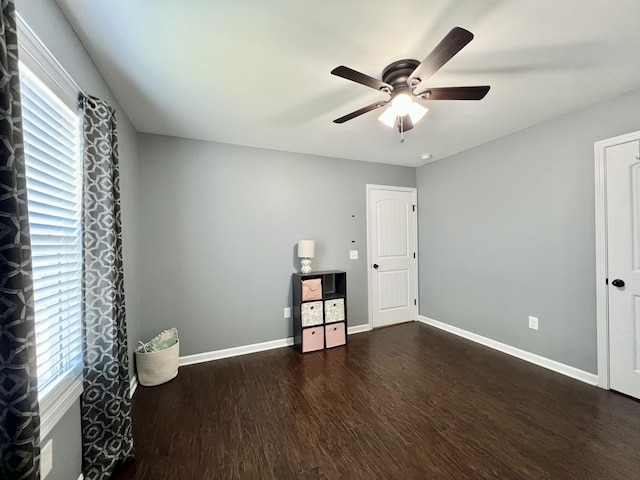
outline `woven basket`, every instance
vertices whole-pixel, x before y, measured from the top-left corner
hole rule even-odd
[[[155,352],[144,353],[135,351],[138,377],[139,383],[144,386],[156,386],[167,382],[176,377],[178,373],[179,351],[179,341],[171,347]]]

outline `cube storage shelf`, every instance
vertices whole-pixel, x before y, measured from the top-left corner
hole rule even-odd
[[[346,345],[347,341],[347,305],[346,272],[333,270],[315,272],[307,274],[296,273],[292,275],[294,347],[304,353]]]

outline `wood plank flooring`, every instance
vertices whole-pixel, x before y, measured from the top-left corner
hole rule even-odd
[[[180,368],[178,377],[165,385],[138,389],[132,402],[136,459],[113,476],[116,480],[273,479],[277,480],[390,479],[640,479],[640,401],[593,387],[416,322],[350,336],[348,346],[301,356],[291,347]]]

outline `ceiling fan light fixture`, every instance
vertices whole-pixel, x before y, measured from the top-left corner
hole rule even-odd
[[[414,125],[425,116],[429,109],[422,106],[416,102],[413,102],[408,113]]]
[[[395,95],[391,101],[391,108],[397,116],[403,116],[409,114],[413,103],[414,103],[409,94],[402,92]]]
[[[378,118],[381,122],[388,126],[388,127],[393,128],[397,125],[398,118],[403,115],[399,115],[398,116],[392,105],[391,107],[386,108],[382,114]],[[416,102],[412,102],[410,106],[407,114],[410,116],[411,120],[414,125],[423,118],[428,111],[428,109],[422,106]]]
[[[397,117],[395,113],[391,107],[385,109],[383,113],[378,117],[379,121],[380,121],[386,125],[391,128],[394,128],[396,123],[396,119]]]

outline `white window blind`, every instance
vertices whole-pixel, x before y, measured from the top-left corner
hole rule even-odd
[[[80,115],[68,107],[34,74],[22,63],[20,69],[23,116],[23,125],[27,173],[28,205],[31,236],[34,280],[37,364],[39,397],[43,407],[55,402],[56,397],[69,395],[69,389],[77,390],[82,368],[81,315],[82,233],[81,225],[82,169],[80,150]]]

